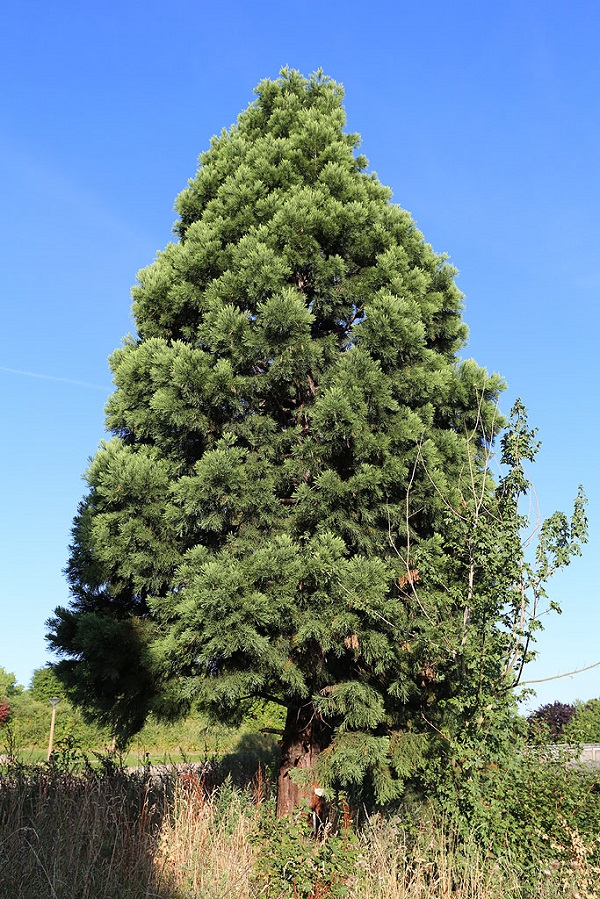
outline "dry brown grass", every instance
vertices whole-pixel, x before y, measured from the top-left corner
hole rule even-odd
[[[229,784],[210,792],[195,773],[189,772],[150,784],[141,777],[77,777],[39,769],[39,773],[0,778],[0,899],[300,899],[302,894],[294,884],[264,878],[264,858],[282,851],[268,828],[271,813],[261,782],[242,792]],[[512,897],[595,899],[599,872],[592,868],[574,832],[574,863],[540,868],[538,886],[526,890],[511,860],[487,858],[475,839],[467,846],[451,841],[441,828],[430,824],[408,840],[400,820],[376,816],[364,828],[335,893],[324,878],[310,899],[332,899],[345,893],[351,899],[506,899]]]
[[[522,896],[522,887],[516,872],[505,862],[487,858],[475,842],[469,845],[458,845],[444,833],[443,828],[437,828],[431,824],[422,830],[417,839],[408,844],[407,837],[398,820],[376,817],[370,821],[362,836],[362,853],[360,882],[354,895],[363,899],[502,899]]]
[[[208,795],[202,783],[195,774],[191,773],[177,780],[170,812],[163,820],[157,844],[154,862],[159,880],[168,882],[177,895],[202,899],[250,899],[256,894],[253,883],[254,848],[252,838],[257,829],[261,803],[259,795],[254,803],[245,794],[235,790],[227,789]]]

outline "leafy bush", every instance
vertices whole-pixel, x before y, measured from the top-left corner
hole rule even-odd
[[[465,843],[476,832],[478,844],[496,858],[508,855],[522,879],[524,895],[538,895],[533,886],[538,882],[540,871],[545,870],[553,877],[570,877],[585,887],[584,879],[600,874],[600,778],[597,771],[578,765],[572,750],[559,747],[523,747],[499,765],[492,764],[472,773],[471,778],[458,781],[454,796],[448,789],[437,806]]]
[[[347,820],[337,833],[328,834],[321,838],[315,838],[308,814],[300,812],[295,818],[286,817],[276,820],[273,809],[270,815],[263,816],[260,822],[260,830],[255,839],[259,847],[255,869],[255,877],[265,899],[332,899],[349,896],[349,882],[354,879],[359,848],[358,840],[351,827],[351,821]]]
[[[584,703],[576,702],[574,709],[574,713],[565,729],[564,733],[565,739],[575,742],[586,742],[593,743],[600,742],[600,699],[592,699]]]
[[[11,702],[13,716],[12,723],[16,745],[21,749],[45,748],[48,744],[51,715],[51,708],[48,702],[35,699],[28,689],[14,697]],[[83,749],[104,748],[110,744],[111,737],[107,730],[86,722],[80,712],[72,706],[67,700],[63,699],[57,709],[55,729],[55,742],[73,738]]]

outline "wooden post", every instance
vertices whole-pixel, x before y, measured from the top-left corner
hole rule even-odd
[[[52,711],[50,731],[47,758],[48,762],[50,759],[53,747],[56,713],[57,706],[60,701],[60,697],[52,697],[49,701],[52,706]]]

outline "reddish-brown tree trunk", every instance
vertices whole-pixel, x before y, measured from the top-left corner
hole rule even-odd
[[[296,783],[290,776],[291,771],[312,769],[316,763],[319,754],[331,742],[331,730],[316,712],[311,701],[301,704],[294,704],[288,708],[286,723],[281,745],[281,758],[277,786],[277,817],[290,816],[305,800],[315,817],[315,824],[325,823],[326,814],[324,801],[315,789],[319,790],[319,786],[315,781],[314,777],[307,774],[305,783]]]

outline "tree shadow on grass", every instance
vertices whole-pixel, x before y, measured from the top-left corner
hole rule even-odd
[[[243,789],[256,785],[257,779],[261,780],[266,790],[273,785],[279,761],[280,751],[277,742],[272,736],[259,733],[248,732],[241,735],[232,751],[212,763],[206,777],[206,785],[210,788],[218,787],[227,780],[234,786]]]

